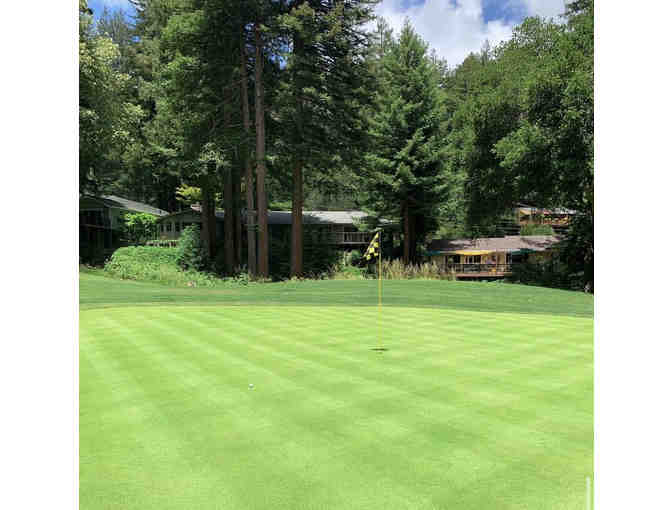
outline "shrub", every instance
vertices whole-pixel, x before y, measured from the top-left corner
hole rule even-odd
[[[157,217],[148,213],[125,213],[123,217],[123,236],[129,244],[143,244],[156,235],[156,227]]]
[[[346,264],[347,265],[335,265],[331,272],[331,277],[334,279],[345,280],[349,280],[362,279],[366,278],[366,269],[361,267],[354,266]]]
[[[176,262],[178,266],[186,270],[192,270],[197,271],[204,268],[206,259],[200,236],[200,231],[198,227],[194,225],[190,225],[182,231],[176,247]]]
[[[392,260],[382,260],[382,273],[383,279],[393,279],[397,280],[406,279],[435,279],[456,280],[454,272],[448,272],[442,271],[440,267],[434,262],[427,262],[416,265],[412,264],[404,265],[402,259],[396,259]],[[378,271],[378,264],[371,264],[370,268],[373,270],[373,274],[377,277]]]
[[[362,261],[363,256],[360,250],[355,249],[349,252],[345,255],[345,263],[350,266],[359,266]]]
[[[104,272],[109,276],[122,279],[156,282],[183,286],[214,286],[220,281],[213,275],[192,270],[182,270],[177,263],[178,253],[177,248],[171,248],[147,246],[122,247],[115,251],[105,265]]]
[[[526,262],[512,265],[512,273],[508,280],[512,282],[516,283],[574,290],[582,290],[581,280],[575,275],[570,273],[566,264],[555,258],[548,261],[530,262]]]
[[[521,226],[520,233],[521,236],[542,235],[553,235],[554,233],[553,229],[551,225],[545,224],[529,224]]]

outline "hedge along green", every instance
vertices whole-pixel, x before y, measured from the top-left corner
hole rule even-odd
[[[147,281],[167,284],[184,285],[213,286],[220,282],[215,276],[190,269],[184,270],[178,266],[178,258],[180,253],[178,248],[149,246],[135,246],[120,248],[116,250],[105,265],[104,271],[107,275],[121,279]]]

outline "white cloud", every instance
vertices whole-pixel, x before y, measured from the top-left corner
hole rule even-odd
[[[528,15],[535,15],[545,17],[557,17],[565,11],[565,0],[519,0],[525,7]]]
[[[398,34],[404,21],[407,16],[417,33],[441,56],[445,58],[450,66],[458,66],[469,53],[479,51],[487,38],[492,46],[509,38],[516,23],[515,21],[496,20],[484,21],[482,0],[426,0],[421,4],[405,7],[406,2],[402,0],[383,0],[376,8],[376,14],[385,18]],[[509,0],[509,5],[522,7],[527,15],[556,16],[564,11],[564,0]]]

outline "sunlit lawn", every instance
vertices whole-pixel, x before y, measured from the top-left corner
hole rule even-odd
[[[80,508],[169,509],[223,508],[242,509],[505,509],[583,509],[587,476],[592,476],[593,440],[592,297],[581,294],[513,285],[441,282],[385,282],[385,306],[381,314],[375,305],[375,281],[269,284],[229,290],[178,289],[82,275],[80,290]]]

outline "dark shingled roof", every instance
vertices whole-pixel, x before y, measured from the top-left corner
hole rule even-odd
[[[443,252],[445,253],[462,250],[487,250],[499,252],[514,252],[522,250],[539,251],[544,251],[561,240],[560,236],[548,235],[534,235],[530,236],[510,236],[491,238],[461,239],[455,240],[435,240],[430,243],[428,247],[428,251],[433,252]]]
[[[360,211],[303,211],[303,223],[308,224],[338,224],[347,225],[355,223],[368,217],[367,213]],[[291,211],[268,211],[268,222],[270,225],[291,224]]]
[[[352,211],[303,211],[303,223],[316,225],[350,225],[368,218],[368,214],[362,211],[350,210]],[[276,211],[268,210],[268,225],[291,225],[291,219],[292,215],[291,211]],[[182,211],[171,213],[165,217],[171,217],[190,212],[201,213],[201,208],[200,204],[192,204],[190,208]],[[217,209],[215,213],[218,220],[225,218],[225,212]],[[382,219],[378,222],[383,225],[387,225],[393,223],[387,220]],[[245,212],[241,210],[241,219],[245,219]]]
[[[168,214],[168,212],[157,208],[150,205],[138,202],[112,195],[105,195],[98,197],[90,197],[101,202],[108,207],[114,207],[139,212],[149,213],[158,216],[163,216]]]

